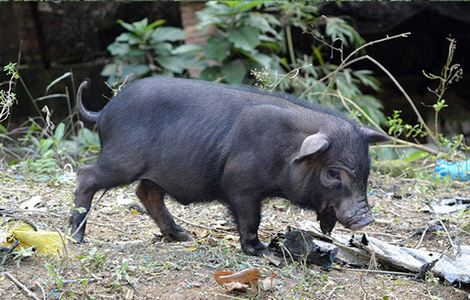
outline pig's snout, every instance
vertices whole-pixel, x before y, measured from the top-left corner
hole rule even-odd
[[[370,209],[366,201],[361,201],[351,208],[338,214],[338,220],[346,227],[352,230],[359,230],[370,224],[374,222],[374,218]]]
[[[351,230],[359,230],[372,223],[375,221],[371,213],[369,213],[371,212],[367,213],[363,216],[356,222],[355,223],[348,226]]]

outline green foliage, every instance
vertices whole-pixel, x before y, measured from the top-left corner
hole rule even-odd
[[[181,41],[185,38],[184,32],[178,28],[166,26],[161,26],[166,22],[163,20],[157,20],[149,24],[147,18],[130,24],[120,20],[118,22],[126,31],[117,37],[113,43],[109,45],[107,49],[113,57],[113,62],[106,65],[102,71],[102,75],[108,77],[108,84],[114,84],[127,78],[131,80],[136,78],[149,76],[159,74],[166,76],[182,75],[188,68],[198,65],[196,57],[192,53],[199,50],[198,45],[181,45]]]
[[[68,164],[72,167],[76,167],[80,160],[89,160],[91,155],[96,155],[100,148],[99,140],[97,134],[85,128],[80,129],[76,135],[66,139],[65,132],[65,123],[60,123],[51,134],[46,132],[35,122],[31,120],[31,124],[23,137],[18,140],[18,144],[14,145],[10,145],[10,149],[16,156],[24,158],[19,163],[17,167],[21,169],[26,176],[36,181],[47,181],[54,178],[58,178],[63,172]]]
[[[90,248],[86,254],[79,255],[78,258],[84,269],[88,274],[90,277],[92,272],[97,272],[103,269],[107,259],[107,253],[103,252],[99,250],[96,247]]]
[[[389,127],[388,134],[397,137],[404,135],[407,138],[413,137],[414,138],[427,136],[427,132],[423,128],[422,124],[418,124],[412,125],[404,123],[403,119],[400,117],[401,111],[397,110],[394,110],[392,116],[387,117],[387,123]]]
[[[300,2],[289,3],[247,2],[235,1],[230,3],[220,2],[208,2],[206,8],[198,13],[201,28],[216,28],[204,49],[203,59],[211,62],[206,64],[201,74],[202,79],[213,81],[222,81],[235,84],[255,82],[258,87],[272,90],[277,89],[341,111],[348,111],[338,97],[338,92],[355,103],[377,123],[385,123],[385,118],[381,111],[382,105],[377,99],[362,92],[363,87],[375,91],[379,90],[379,83],[368,70],[354,70],[347,68],[338,70],[339,66],[326,62],[325,55],[330,55],[332,44],[338,40],[342,40],[342,46],[360,46],[364,41],[356,31],[341,18],[319,18],[317,7]],[[296,52],[291,32],[292,28],[308,31],[318,39],[322,37],[319,45],[312,48],[311,56],[305,55],[301,56]],[[325,82],[320,80],[334,71],[334,75]],[[362,121],[367,120],[359,113],[354,114]],[[314,30],[310,30],[309,24],[314,24]]]
[[[64,278],[61,274],[59,267],[51,263],[46,263],[44,266],[44,267],[47,271],[48,275],[52,280],[56,287],[61,290],[64,288]]]
[[[247,83],[250,70],[264,67],[277,68],[279,59],[275,54],[282,47],[282,38],[275,28],[281,24],[273,15],[253,10],[262,8],[264,3],[260,1],[244,2],[240,1],[218,2],[212,1],[207,3],[206,8],[198,13],[200,21],[199,28],[206,30],[210,28],[215,28],[203,50],[200,60],[208,62],[204,65],[201,75],[201,79],[213,81],[222,81],[234,84]]]
[[[132,277],[130,273],[134,271],[135,271],[136,267],[132,265],[130,265],[128,260],[123,259],[122,263],[115,269],[115,273],[114,275],[115,279],[113,284],[114,288],[118,289],[122,288],[123,284],[128,284],[133,287],[137,286],[138,281],[134,278]]]
[[[361,45],[364,41],[351,25],[341,18],[327,18],[318,16],[318,9],[310,3],[297,2],[229,1],[222,2],[208,1],[205,9],[197,13],[200,20],[199,29],[210,31],[210,36],[205,46],[187,45],[174,46],[184,39],[184,34],[180,29],[162,26],[164,22],[159,20],[149,24],[146,19],[130,24],[118,21],[128,31],[118,36],[108,49],[113,57],[113,63],[106,66],[101,74],[108,76],[108,83],[116,83],[118,79],[142,77],[158,74],[169,76],[184,76],[185,69],[192,68],[201,69],[200,78],[204,80],[224,82],[234,84],[255,84],[263,88],[276,89],[343,111],[349,111],[338,97],[338,91],[347,99],[354,102],[373,120],[378,123],[384,123],[385,119],[381,111],[382,105],[377,99],[362,92],[363,87],[377,92],[379,85],[371,71],[342,68],[327,62],[326,57],[331,54],[333,44],[340,44],[340,49]],[[311,55],[302,55],[295,51],[295,45],[291,32],[294,27],[315,37],[318,42],[312,48]],[[271,78],[261,83],[253,81],[260,78],[256,72],[268,72]],[[331,72],[335,73],[327,82],[321,80]],[[363,121],[367,119],[355,111],[353,115]],[[298,70],[295,76],[285,76],[294,70]],[[112,86],[113,91],[119,90]]]
[[[0,122],[6,119],[9,115],[10,109],[13,104],[17,102],[16,95],[13,90],[15,82],[19,79],[19,75],[16,69],[16,63],[11,63],[11,61],[8,65],[4,66],[3,70],[7,76],[10,76],[10,80],[8,82],[8,89],[6,90],[0,89]]]
[[[93,159],[100,149],[100,142],[97,134],[85,128],[81,128],[75,121],[76,112],[72,108],[74,90],[72,73],[68,72],[53,80],[46,88],[46,93],[61,82],[66,82],[64,93],[49,94],[38,98],[33,98],[28,88],[25,84],[16,68],[16,64],[11,63],[3,69],[12,77],[8,85],[13,85],[15,80],[21,83],[37,112],[38,116],[30,119],[27,123],[11,131],[0,123],[0,155],[5,156],[9,167],[29,179],[36,181],[48,181],[52,179],[61,181],[74,179],[70,175],[70,171],[83,161]],[[70,114],[56,126],[50,121],[51,115],[47,105],[39,109],[38,104],[44,99],[55,99],[66,102]],[[5,162],[0,159],[0,163]]]

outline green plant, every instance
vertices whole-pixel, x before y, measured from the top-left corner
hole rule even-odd
[[[46,263],[44,266],[48,273],[48,276],[51,277],[56,287],[61,290],[62,289],[64,288],[64,279],[59,268],[51,263]]]
[[[9,115],[10,109],[16,101],[16,95],[13,91],[17,80],[19,79],[19,75],[16,69],[16,63],[11,63],[11,61],[8,65],[4,66],[3,70],[10,78],[8,82],[8,90],[0,90],[0,122],[4,121]]]
[[[385,123],[385,118],[382,112],[382,105],[379,100],[372,96],[362,92],[363,87],[377,91],[380,89],[379,82],[372,76],[372,72],[367,70],[355,70],[347,68],[337,71],[338,66],[333,64],[326,64],[314,66],[314,56],[306,56],[297,59],[297,65],[288,75],[280,78],[274,78],[272,82],[271,89],[279,85],[279,89],[300,97],[308,101],[332,108],[338,111],[349,112],[351,116],[358,119],[363,123],[372,123],[365,117],[365,113],[372,120],[379,124]],[[322,79],[334,72],[337,73],[333,76],[329,77],[327,81],[323,83]],[[348,102],[356,105],[360,110],[349,107],[351,106]]]
[[[132,23],[127,23],[119,19],[118,22],[126,31],[117,37],[113,43],[109,45],[107,49],[113,57],[113,62],[106,65],[102,71],[102,75],[108,77],[108,83],[112,85],[119,85],[121,80],[132,80],[136,78],[159,74],[166,76],[183,75],[184,71],[198,64],[195,56],[190,54],[200,49],[197,45],[181,44],[185,37],[184,33],[180,28],[165,26],[161,26],[166,22],[163,20],[157,20],[149,24],[147,18],[140,21]]]
[[[221,2],[209,1],[204,10],[197,13],[200,20],[199,27],[204,30],[215,29],[204,48],[202,60],[207,61],[201,73],[201,79],[212,81],[222,81],[234,84],[247,83],[250,69],[266,67],[277,69],[279,64],[279,58],[274,54],[280,51],[282,44],[282,37],[274,28],[280,24],[274,15],[258,11],[264,5],[262,1],[245,2],[241,1],[233,1]]]
[[[404,122],[400,115],[402,111],[394,110],[392,116],[387,117],[387,123],[389,127],[388,134],[397,137],[404,135],[406,138],[410,138],[425,137],[427,134],[422,125],[423,124],[418,124],[412,125],[404,123]]]
[[[79,259],[83,269],[87,272],[87,277],[84,279],[86,280],[95,272],[99,271],[103,269],[106,262],[107,257],[107,253],[105,252],[99,251],[96,247],[92,247],[94,248],[89,249],[87,253],[78,256],[77,258]]]
[[[380,85],[369,70],[354,70],[326,62],[325,56],[331,53],[331,44],[341,42],[340,48],[335,48],[343,55],[343,47],[358,46],[365,42],[354,29],[344,19],[319,17],[317,8],[313,5],[300,2],[288,3],[277,3],[232,1],[230,2],[208,2],[206,9],[198,13],[201,28],[216,28],[204,49],[204,59],[209,60],[201,74],[201,79],[223,81],[230,83],[252,83],[261,88],[272,90],[278,89],[300,97],[309,101],[332,107],[337,110],[347,111],[343,103],[336,96],[338,92],[355,103],[377,123],[385,123],[385,118],[381,111],[382,106],[377,99],[362,92],[361,86],[377,91]],[[311,34],[321,42],[314,46],[310,55],[303,55],[296,52],[292,34],[293,28]],[[355,116],[364,121],[368,120],[356,111]],[[326,76],[328,81],[322,82]]]
[[[118,289],[122,287],[123,280],[125,284],[128,284],[134,287],[136,286],[137,282],[138,281],[130,276],[129,271],[131,271],[135,269],[135,267],[130,265],[128,261],[124,259],[123,260],[120,266],[115,270],[115,274],[114,287]]]
[[[11,63],[4,68],[10,76],[9,86],[13,86],[17,80],[25,90],[30,100],[38,112],[38,116],[30,118],[28,122],[11,131],[6,127],[0,124],[0,150],[7,155],[8,164],[35,181],[45,181],[55,178],[60,180],[64,177],[67,166],[76,167],[81,160],[90,160],[98,151],[100,146],[97,134],[85,128],[80,128],[75,118],[76,112],[71,105],[74,101],[74,93],[73,76],[71,72],[66,73],[52,81],[46,88],[46,95],[37,98],[33,97],[22,79],[21,74],[16,71],[16,64]],[[46,104],[40,109],[38,105],[43,101],[52,99],[59,101],[65,100],[69,114],[56,127],[51,121],[51,114]],[[51,90],[61,82],[65,83],[64,92],[49,94]],[[10,111],[6,109],[2,111],[6,114]],[[6,93],[14,96],[12,91]]]
[[[449,50],[447,58],[439,76],[429,73],[423,72],[424,76],[431,80],[436,80],[440,83],[435,90],[428,88],[429,91],[436,96],[436,101],[432,106],[434,113],[434,131],[426,124],[411,100],[407,97],[414,110],[418,117],[418,124],[413,125],[405,123],[400,116],[401,111],[394,110],[392,116],[386,118],[389,126],[388,133],[394,136],[396,142],[403,144],[407,144],[411,146],[418,147],[422,150],[435,154],[446,152],[452,156],[459,156],[459,151],[468,152],[470,149],[465,143],[463,134],[459,134],[449,138],[439,133],[438,118],[439,114],[444,108],[448,107],[444,98],[445,93],[451,84],[457,81],[462,77],[463,71],[460,65],[452,62],[456,46],[456,40],[448,38],[449,44]],[[422,146],[417,138],[423,138],[428,136],[438,146],[442,148],[438,151]],[[416,143],[412,144],[398,138],[403,136],[408,139],[412,137]]]

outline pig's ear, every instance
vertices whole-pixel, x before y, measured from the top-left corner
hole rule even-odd
[[[365,127],[361,127],[360,130],[362,133],[367,139],[370,145],[371,144],[387,141],[391,139],[387,134],[379,132],[375,130]]]
[[[318,153],[327,149],[329,145],[329,143],[325,135],[321,133],[316,133],[305,138],[296,157],[294,158],[293,162],[299,162],[307,157],[316,153]]]

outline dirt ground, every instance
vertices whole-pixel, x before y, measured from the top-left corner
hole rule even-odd
[[[169,242],[162,239],[158,228],[146,214],[130,208],[137,200],[133,185],[109,191],[98,203],[89,218],[85,244],[68,244],[66,256],[58,260],[35,253],[30,257],[8,261],[0,267],[0,299],[31,299],[2,273],[6,271],[37,295],[38,299],[470,299],[469,288],[452,286],[431,276],[421,282],[410,277],[354,271],[350,269],[324,271],[319,267],[294,262],[278,268],[263,258],[246,256],[240,250],[237,232],[226,208],[216,202],[185,206],[168,199],[167,203],[177,222],[192,233],[194,241],[181,243]],[[465,183],[422,179],[393,178],[375,173],[371,175],[369,196],[377,222],[364,229],[368,234],[394,244],[443,252],[452,242],[470,246],[470,211],[455,213],[444,219],[448,233],[426,233],[420,244],[421,235],[413,235],[416,229],[437,218],[424,209],[429,201],[457,197],[470,198],[470,185]],[[41,229],[55,231],[68,232],[68,219],[75,184],[73,179],[42,183],[22,179],[8,171],[0,176],[0,216],[27,219]],[[281,199],[275,199],[265,202],[260,235],[263,241],[269,241],[272,236],[303,220],[317,220],[314,212],[302,210]],[[248,268],[258,268],[263,276],[277,274],[279,283],[267,291],[259,289],[240,293],[230,292],[215,282],[213,274],[219,270],[239,271]],[[18,205],[34,196],[39,196],[42,202],[31,211],[21,211]],[[349,230],[338,224],[334,232],[348,234]]]

